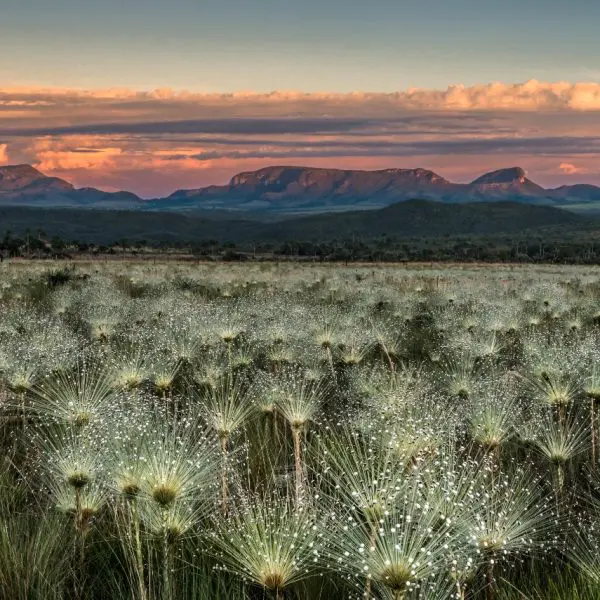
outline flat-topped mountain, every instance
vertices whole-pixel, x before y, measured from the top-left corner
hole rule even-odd
[[[423,169],[391,169],[371,171],[277,166],[235,175],[226,186],[214,186],[193,190],[178,190],[168,198],[174,201],[194,201],[207,208],[227,209],[236,206],[245,210],[308,210],[336,210],[343,207],[347,210],[358,204],[365,208],[387,205],[403,197],[420,197],[435,189],[439,194],[447,186],[453,186],[450,182],[433,172]]]
[[[600,187],[583,184],[546,189],[530,180],[520,167],[501,169],[479,176],[470,183],[454,183],[430,170],[420,169],[347,170],[294,166],[274,166],[237,174],[225,185],[215,185],[202,188],[178,190],[166,198],[143,200],[129,192],[108,193],[92,188],[76,188],[62,179],[46,176],[29,165],[0,167],[0,205],[128,209],[157,211],[216,212],[234,214],[284,216],[382,208],[395,203],[415,199],[423,199],[449,204],[509,201],[527,204],[553,205],[580,211],[600,211]]]
[[[234,176],[227,187],[232,188],[249,188],[291,192],[309,190],[321,193],[332,192],[339,195],[351,192],[375,192],[384,190],[392,186],[411,186],[418,187],[423,186],[451,184],[447,180],[433,172],[425,169],[391,169],[367,171],[363,170],[350,170],[280,166],[263,168],[257,171],[244,172]]]

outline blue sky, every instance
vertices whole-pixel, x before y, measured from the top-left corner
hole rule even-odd
[[[347,0],[178,0],[168,2],[153,0],[3,0],[0,27],[0,78],[4,85],[35,85],[65,87],[124,87],[140,89],[163,87],[215,92],[246,90],[300,89],[304,91],[390,91],[412,87],[441,88],[457,83],[468,85],[493,81],[518,82],[534,78],[546,81],[600,81],[600,46],[597,29],[600,18],[600,4],[587,0],[557,1],[422,0],[413,2],[386,0],[357,1]]]

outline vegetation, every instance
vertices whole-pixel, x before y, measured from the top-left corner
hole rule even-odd
[[[267,261],[280,260],[326,262],[484,262],[574,264],[600,264],[600,236],[594,231],[562,231],[558,230],[516,235],[499,235],[483,237],[439,237],[401,238],[394,236],[384,236],[368,239],[352,238],[318,242],[291,240],[280,243],[260,242],[249,244],[238,244],[231,242],[221,242],[211,238],[195,243],[182,241],[155,243],[144,240],[121,239],[102,245],[77,241],[68,241],[55,236],[51,239],[43,232],[20,236],[8,234],[0,244],[0,261],[5,258],[86,259],[92,257],[127,259],[134,257],[154,259],[173,258],[177,260],[230,261]]]
[[[598,446],[600,385],[600,269],[593,267],[525,266],[432,268],[275,264],[242,265],[89,261],[49,269],[47,262],[5,260],[0,267],[0,495],[0,597],[25,600],[129,598],[133,600],[226,599],[516,600],[523,599],[595,600],[600,597],[600,470]]]
[[[600,221],[551,207],[526,205],[510,202],[449,205],[433,202],[414,200],[393,205],[384,209],[289,218],[278,222],[263,222],[251,214],[242,220],[233,213],[206,211],[207,216],[102,210],[51,209],[11,207],[0,208],[4,236],[0,244],[0,256],[73,258],[82,255],[121,256],[125,254],[184,254],[210,260],[260,260],[276,258],[323,261],[463,261],[579,263],[593,264],[600,262]]]

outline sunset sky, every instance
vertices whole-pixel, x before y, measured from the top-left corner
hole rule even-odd
[[[105,0],[93,3],[87,0],[3,0],[0,21],[0,164],[31,163],[49,175],[61,176],[79,186],[130,190],[146,197],[164,195],[176,189],[226,182],[232,174],[276,163],[351,168],[425,167],[455,181],[467,181],[487,170],[516,165],[524,167],[532,179],[547,186],[578,182],[600,183],[600,47],[596,32],[600,17],[600,4],[582,0],[563,1],[385,0],[358,1],[348,0]]]

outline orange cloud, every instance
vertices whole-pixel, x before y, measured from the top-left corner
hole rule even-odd
[[[559,170],[563,173],[567,175],[585,174],[589,172],[587,168],[581,167],[577,167],[573,164],[564,162],[559,164]]]
[[[0,88],[0,105],[10,102],[17,106],[51,106],[70,102],[79,104],[89,102],[109,103],[123,101],[144,103],[171,102],[202,107],[217,105],[221,108],[239,106],[299,105],[307,108],[340,103],[351,106],[368,104],[414,110],[424,109],[435,110],[537,110],[542,109],[586,111],[600,110],[600,83],[590,82],[542,82],[534,79],[523,83],[509,84],[499,82],[472,86],[454,85],[442,90],[414,88],[390,93],[358,92],[347,93],[315,92],[310,93],[292,90],[276,90],[266,93],[248,91],[235,93],[202,93],[164,89],[147,90],[115,89],[82,89],[27,87],[10,87]]]
[[[70,136],[66,138],[59,138],[45,137],[36,139],[31,146],[30,151],[38,168],[45,172],[57,172],[62,170],[110,168],[116,166],[115,158],[122,154],[122,148],[106,146],[106,140],[99,137],[85,136]]]
[[[6,144],[0,144],[0,165],[8,164],[9,163],[8,150],[8,145]]]
[[[130,190],[148,197],[166,194],[183,185],[193,185],[198,181],[198,173],[212,169],[215,161],[200,162],[187,155],[204,149],[200,147],[173,147],[164,151],[162,142],[150,143],[144,140],[135,139],[129,140],[103,136],[78,135],[74,136],[46,136],[33,139],[25,146],[19,147],[18,162],[28,162],[45,174],[66,179],[77,187],[93,186],[107,191]]]

